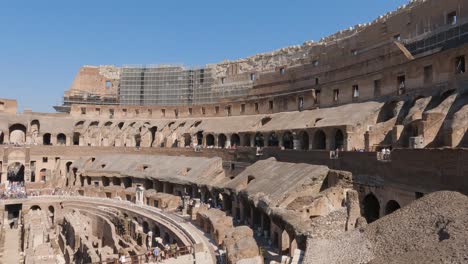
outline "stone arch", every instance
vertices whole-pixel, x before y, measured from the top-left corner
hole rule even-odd
[[[51,134],[49,133],[45,133],[43,136],[43,145],[51,145]]]
[[[17,144],[21,144],[25,143],[26,139],[26,127],[22,124],[16,123],[18,124],[14,124],[9,127],[9,135],[10,143]]]
[[[314,135],[313,145],[313,149],[325,150],[326,148],[326,135],[324,131],[322,130],[317,130]]]
[[[79,122],[75,123],[75,127],[76,129],[80,129],[83,128],[84,124],[85,121],[77,121]]]
[[[192,143],[192,136],[188,133],[186,133],[183,135],[184,139],[184,146],[186,147],[190,147]]]
[[[363,202],[364,216],[366,219],[368,223],[370,223],[380,218],[380,204],[378,200],[374,194],[370,193],[364,198]]]
[[[62,133],[61,133],[57,135],[57,145],[66,145],[66,135]]]
[[[134,135],[135,144],[135,148],[136,146],[137,148],[141,146],[141,140],[142,142],[141,135],[139,134],[135,134],[137,135]]]
[[[40,122],[37,120],[32,120],[30,124],[31,135],[32,134],[39,134],[40,130]]]
[[[147,221],[143,221],[142,225],[143,231],[146,235],[149,231],[150,231],[148,222]]]
[[[293,136],[291,132],[288,131],[284,133],[282,137],[283,141],[283,145],[285,149],[293,149],[294,147],[293,140]]]
[[[338,149],[344,148],[344,136],[343,132],[339,129],[337,129],[334,136],[334,143],[333,150]]]
[[[49,212],[49,216],[52,224],[53,226],[54,222],[55,210],[53,206],[49,206],[48,208]]]
[[[244,142],[244,146],[249,147],[251,147],[251,135],[248,133],[247,133],[243,135]]]
[[[47,173],[47,169],[46,168],[42,168],[40,171],[39,177],[40,175],[40,181],[45,182],[46,182],[47,178],[46,180]]]
[[[225,134],[219,134],[218,137],[218,147],[223,148],[227,147],[226,146],[226,144],[227,138]]]
[[[257,147],[264,147],[264,137],[262,133],[258,132],[255,135],[254,142],[254,146]]]
[[[197,145],[201,146],[203,143],[203,133],[202,131],[198,131],[196,134],[197,141]]]
[[[127,188],[131,187],[132,185],[132,179],[130,177],[127,177],[123,178],[124,187]]]
[[[25,167],[22,163],[18,162],[14,162],[9,165],[7,171],[7,180],[13,182],[24,182],[24,177]]]
[[[274,132],[270,133],[270,134],[268,138],[268,146],[276,147],[279,146],[279,142],[277,134]]]
[[[212,134],[208,134],[206,137],[206,146],[214,146],[215,139],[213,135]]]
[[[240,146],[240,136],[237,134],[235,133],[231,135],[231,139],[230,139],[232,147],[233,146]]]
[[[79,146],[80,142],[80,135],[81,137],[80,133],[76,132],[74,132],[73,135],[73,145],[78,146]]]
[[[309,134],[305,131],[301,131],[299,134],[299,139],[301,143],[301,146],[302,150],[309,150]]]
[[[151,134],[151,141],[150,146],[154,146],[153,145],[156,139],[157,128],[158,130],[157,126],[154,126],[149,129],[149,130]]]
[[[386,215],[390,214],[397,210],[401,208],[400,204],[394,200],[391,200],[387,202],[385,209],[385,215]]]
[[[109,186],[110,182],[110,179],[107,177],[103,176],[102,179],[102,185],[105,187]]]
[[[40,206],[38,205],[34,205],[30,207],[29,211],[38,211],[36,210],[41,211],[42,210]]]

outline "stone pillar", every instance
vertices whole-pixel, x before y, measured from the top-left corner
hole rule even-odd
[[[231,138],[232,134],[226,134],[226,140],[224,148],[230,148],[231,146]]]
[[[301,150],[302,148],[302,143],[299,136],[296,132],[293,132],[293,149],[296,150]]]
[[[251,135],[250,140],[250,147],[255,147],[255,135]]]
[[[149,231],[147,235],[147,247],[148,249],[151,248],[153,243],[152,244],[153,238],[153,232],[151,231]]]
[[[140,186],[136,188],[136,198],[135,203],[138,205],[144,205],[144,188]]]
[[[239,146],[245,146],[246,142],[245,141],[245,137],[244,139],[245,135],[243,134],[239,134],[240,139],[239,144]]]
[[[270,134],[271,133],[264,133],[263,136],[264,143],[264,147],[267,147],[268,146],[268,142]]]
[[[278,146],[281,148],[285,147],[284,146],[283,133],[276,133],[276,134],[278,138]]]

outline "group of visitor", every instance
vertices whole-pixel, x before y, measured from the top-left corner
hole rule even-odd
[[[27,196],[26,190],[24,184],[24,182],[9,182],[6,187],[5,191],[1,192],[0,194],[0,198],[3,199],[17,199],[26,198]]]
[[[167,244],[157,246],[154,248],[148,250],[144,257],[145,259],[145,263],[159,263],[164,260],[171,258],[176,258],[181,255],[180,249],[176,242],[171,244],[165,243]],[[140,256],[129,256],[123,253],[119,254],[118,263],[122,264],[125,263],[134,263],[133,260],[139,260]]]

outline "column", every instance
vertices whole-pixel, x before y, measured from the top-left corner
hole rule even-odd
[[[293,149],[296,150],[301,150],[302,148],[302,144],[300,139],[297,133],[295,132],[293,132]]]

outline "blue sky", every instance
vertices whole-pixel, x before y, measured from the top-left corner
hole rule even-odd
[[[80,66],[85,65],[107,65],[181,63],[188,65],[200,65],[219,62],[225,59],[236,59],[292,45],[300,44],[307,40],[315,40],[354,25],[367,22],[407,2],[406,0],[334,0],[322,1],[300,0],[279,1],[275,0],[257,0],[217,1],[211,0],[185,1],[127,0],[33,1],[16,0],[12,1],[0,1],[0,98],[13,98],[18,100],[20,112],[25,108],[43,112],[53,112],[52,106],[59,102],[64,90],[67,90]]]

